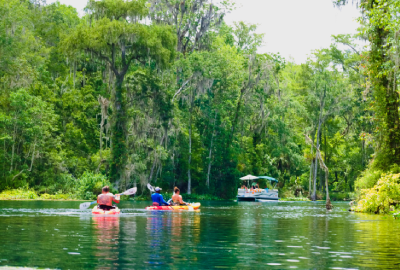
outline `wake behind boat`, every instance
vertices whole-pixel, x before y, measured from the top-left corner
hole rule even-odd
[[[239,179],[243,181],[247,181],[247,187],[245,188],[239,188],[238,191],[237,200],[240,201],[250,201],[263,200],[267,201],[274,200],[279,200],[278,190],[276,189],[275,189],[278,182],[278,180],[274,178],[267,176],[258,176],[248,175]],[[272,187],[272,183],[276,183],[272,189],[265,188],[267,189],[253,188],[255,187],[249,188],[249,182],[252,181],[258,180],[259,179],[265,179],[270,181]]]

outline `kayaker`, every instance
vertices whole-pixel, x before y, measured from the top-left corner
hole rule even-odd
[[[112,205],[113,202],[118,203],[120,202],[120,195],[118,195],[114,196],[113,194],[109,192],[109,186],[106,186],[102,188],[102,194],[98,195],[97,202],[100,209],[108,211],[115,208],[116,207]]]
[[[187,205],[187,203],[182,200],[182,196],[180,194],[180,189],[177,187],[174,188],[174,193],[175,193],[172,197],[172,198],[174,205]]]
[[[165,205],[169,206],[169,204],[164,200],[162,195],[160,194],[161,188],[157,187],[155,189],[155,193],[151,195],[151,198],[153,202],[153,206],[160,206]]]

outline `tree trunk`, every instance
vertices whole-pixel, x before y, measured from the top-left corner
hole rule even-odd
[[[207,177],[206,186],[209,188],[211,166],[212,164],[212,153],[213,141],[215,134],[215,129],[217,114],[215,111],[214,125],[211,139],[210,146],[208,161],[208,166]]]
[[[149,178],[148,182],[150,183],[152,181],[154,170],[156,166],[157,159],[156,150],[154,150],[154,159],[152,167]],[[160,146],[162,146],[165,138],[167,135],[165,130],[165,133],[164,133],[160,143]],[[157,173],[156,174],[157,176]]]
[[[317,136],[316,153],[318,154],[320,150],[319,151],[320,147],[321,129],[322,123],[324,122],[323,117],[323,111],[325,103],[326,89],[326,85],[323,93],[321,97],[320,104],[320,112],[318,126],[317,132]],[[314,173],[313,180],[313,194],[311,198],[314,202],[316,199],[316,182],[318,167],[318,158],[316,158],[315,163]]]
[[[113,102],[113,109],[112,134],[112,150],[111,152],[112,156],[110,174],[110,178],[113,183],[117,182],[122,179],[127,160],[126,134],[126,126],[127,118],[126,120],[125,102],[123,94],[123,86],[124,75],[116,76],[116,85],[115,94]]]
[[[238,122],[240,111],[242,104],[242,100],[245,93],[246,89],[244,86],[241,90],[238,102],[236,108],[234,120],[233,120],[230,134],[227,141],[226,150],[230,147],[231,141],[232,143],[233,138]]]
[[[102,157],[103,136],[104,128],[105,118],[107,107],[107,103],[106,99],[99,96],[98,99],[101,109],[101,120],[100,127],[99,146],[99,155],[100,161],[98,166],[96,170],[96,172],[99,172],[102,162],[103,158]]]
[[[189,149],[188,168],[188,181],[187,194],[191,194],[191,167],[192,149],[192,119],[193,101],[193,93],[191,93],[191,98],[189,112]]]
[[[35,135],[33,150],[31,161],[29,172],[30,171],[31,173],[33,165],[34,161],[35,152],[36,148],[37,137]]]
[[[316,157],[314,165],[313,183],[313,193],[311,197],[311,200],[314,201],[316,200],[316,192],[317,188],[316,185],[316,181],[318,166],[318,161]]]
[[[15,151],[15,144],[16,138],[16,134],[17,128],[15,123],[14,128],[13,137],[12,152],[11,160],[10,173],[12,172],[13,168],[13,163]],[[15,120],[16,122],[16,119]]]
[[[318,169],[318,160],[316,157],[315,162],[314,172],[313,179],[313,194],[311,198],[314,202],[316,199],[316,192],[317,188],[316,185],[316,181]],[[320,115],[318,128],[317,135],[317,141],[316,148],[319,149],[320,145],[320,138],[321,126],[322,122],[321,115]]]
[[[329,193],[329,184],[328,180],[329,176],[329,170],[323,160],[321,155],[319,147],[315,147],[316,149],[316,160],[319,160],[321,164],[321,168],[325,171],[325,177],[326,195],[326,208],[327,210],[331,210],[333,207],[330,200]],[[305,134],[306,141],[312,145],[314,144],[312,140],[306,135]]]
[[[311,197],[311,191],[312,181],[313,171],[314,163],[314,159],[312,158],[310,167],[310,172],[309,183],[309,187],[308,196]],[[311,146],[311,157],[314,157],[313,156],[313,146]]]
[[[325,180],[326,196],[326,208],[327,210],[331,210],[333,207],[330,200],[329,193],[329,186],[328,188],[329,183],[328,181],[329,175],[329,171],[326,167],[325,174]]]

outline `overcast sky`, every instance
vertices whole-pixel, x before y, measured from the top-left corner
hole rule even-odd
[[[260,49],[260,53],[267,52],[279,53],[286,58],[292,57],[296,63],[304,63],[312,50],[328,47],[331,42],[331,35],[356,33],[358,24],[355,20],[359,15],[356,7],[349,5],[340,10],[334,7],[331,0],[236,0],[237,5],[237,9],[226,16],[227,23],[231,24],[235,21],[243,21],[258,25],[258,33],[265,33],[265,45]],[[86,0],[60,0],[61,3],[74,6],[81,15],[86,4]],[[47,3],[55,2],[55,0],[48,0]]]

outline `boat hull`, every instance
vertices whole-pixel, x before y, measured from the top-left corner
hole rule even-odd
[[[238,193],[237,198],[238,201],[255,201],[260,199],[263,200],[279,200],[278,191],[276,190],[272,190],[260,189],[250,190],[238,189]]]
[[[260,200],[273,201],[277,201],[280,199],[276,197],[277,198],[261,197],[241,197],[237,196],[237,200],[240,201],[253,201]]]
[[[146,210],[155,211],[167,211],[182,210],[191,211],[199,209],[199,207],[202,205],[199,203],[193,203],[193,204],[178,206],[154,206],[146,207]]]

